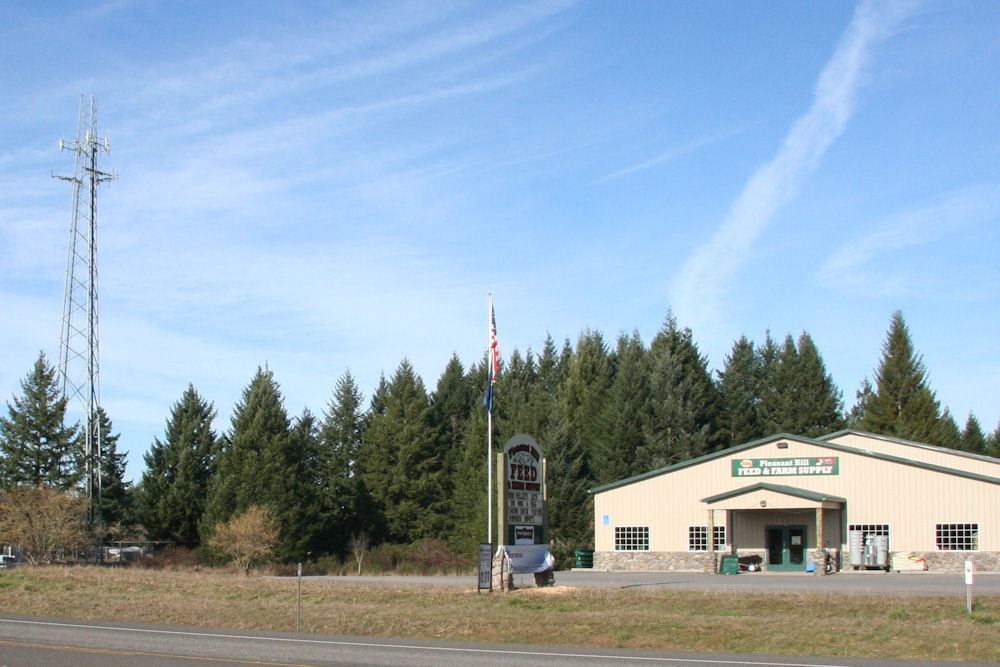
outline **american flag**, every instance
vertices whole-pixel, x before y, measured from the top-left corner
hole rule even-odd
[[[490,308],[489,343],[489,351],[488,382],[486,392],[483,403],[491,413],[493,409],[493,389],[499,370],[499,350],[496,330],[495,315],[491,296],[489,304]]]

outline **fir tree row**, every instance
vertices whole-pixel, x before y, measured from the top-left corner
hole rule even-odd
[[[225,433],[216,433],[216,409],[190,385],[171,409],[162,441],[157,438],[144,458],[146,467],[137,489],[123,483],[124,455],[118,455],[110,421],[104,414],[105,451],[102,458],[106,519],[123,534],[138,526],[150,540],[167,540],[192,548],[208,543],[217,527],[254,505],[269,509],[281,529],[277,557],[287,562],[347,553],[352,537],[402,544],[441,538],[457,553],[470,554],[486,534],[486,413],[481,401],[487,375],[485,359],[467,369],[453,356],[431,392],[405,359],[389,378],[382,377],[367,406],[351,373],[341,376],[320,418],[307,410],[294,419],[287,414],[279,385],[269,368],[259,369],[245,389]],[[1000,429],[987,437],[972,414],[962,431],[934,396],[901,314],[894,314],[875,376],[863,383],[854,406],[845,414],[842,398],[809,334],[777,342],[768,333],[759,345],[744,336],[735,342],[720,371],[713,375],[692,337],[670,313],[648,347],[636,333],[620,335],[611,343],[599,331],[582,331],[574,345],[547,337],[540,352],[514,350],[503,365],[495,390],[494,441],[498,446],[517,433],[528,433],[542,445],[548,459],[550,525],[555,552],[562,561],[592,541],[591,488],[779,432],[814,437],[848,427],[990,455],[1000,454]],[[79,429],[62,426],[66,403],[57,393],[54,372],[41,356],[0,424],[0,480],[5,488],[26,484],[71,488],[80,483]]]

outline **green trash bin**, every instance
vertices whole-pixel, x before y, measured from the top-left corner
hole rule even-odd
[[[583,549],[581,550],[575,550],[575,567],[583,569],[593,569],[593,558],[594,550]]]
[[[738,556],[734,555],[723,555],[719,572],[719,574],[739,574],[739,565]]]

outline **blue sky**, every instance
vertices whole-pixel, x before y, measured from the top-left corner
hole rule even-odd
[[[94,94],[111,151],[100,164],[118,175],[98,196],[102,400],[129,454],[129,477],[140,475],[143,455],[189,382],[217,407],[217,431],[228,430],[231,411],[259,364],[273,368],[291,414],[323,411],[340,376],[349,369],[366,395],[406,357],[431,390],[453,352],[468,366],[486,350],[487,293],[494,293],[501,351],[540,349],[547,332],[558,341],[597,328],[612,342],[619,332],[637,330],[648,344],[671,308],[717,370],[737,337],[811,333],[848,406],[877,365],[892,312],[902,310],[938,397],[962,426],[971,410],[989,432],[998,426],[1000,386],[1000,225],[1000,4],[993,2],[681,2],[213,3],[116,0],[102,3],[0,2],[0,393],[10,401],[40,351],[57,360],[72,188],[49,173],[72,173],[72,153],[60,152],[57,140],[74,138],[80,96]]]

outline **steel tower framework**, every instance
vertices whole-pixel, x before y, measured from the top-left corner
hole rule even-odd
[[[97,165],[98,153],[110,151],[107,138],[99,138],[97,132],[97,105],[92,94],[88,105],[81,96],[76,140],[71,144],[60,139],[60,149],[72,150],[76,155],[73,177],[54,176],[73,184],[72,208],[65,281],[63,314],[61,326],[59,368],[63,395],[83,413],[84,431],[85,478],[89,521],[103,532],[101,521],[101,459],[103,447],[100,419],[97,239],[97,192],[99,184],[112,180],[113,174],[100,171]]]

